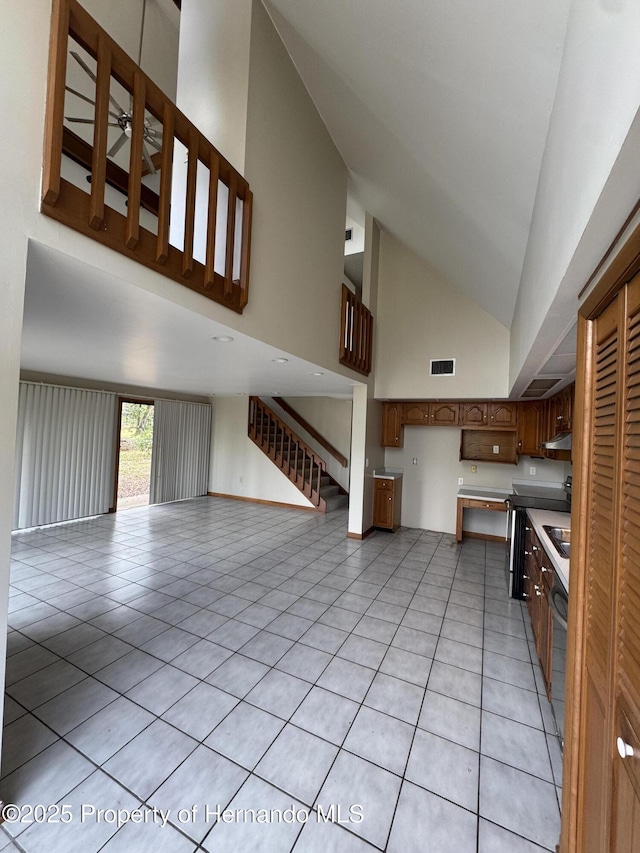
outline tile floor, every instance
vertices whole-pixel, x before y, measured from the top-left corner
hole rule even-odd
[[[559,831],[560,756],[536,663],[525,608],[506,597],[502,545],[472,539],[458,546],[450,535],[403,528],[394,535],[379,532],[362,542],[346,539],[346,513],[316,516],[305,512],[204,498],[39,529],[14,536],[1,798],[22,807],[22,822],[5,823],[0,831],[0,849],[73,853],[168,851],[338,853],[530,853],[555,849]],[[278,814],[240,812],[238,820],[215,819],[215,809],[282,811]]]

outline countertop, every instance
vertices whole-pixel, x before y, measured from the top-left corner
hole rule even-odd
[[[553,565],[559,579],[568,593],[569,590],[569,559],[561,557],[542,525],[567,528],[571,528],[571,513],[534,509],[528,509],[527,514],[541,543]]]
[[[478,486],[470,486],[466,487],[461,487],[458,491],[458,498],[466,498],[495,501],[503,501],[512,494],[512,489],[499,489],[490,487]]]
[[[373,478],[388,479],[400,479],[403,475],[403,471],[399,469],[382,468],[380,469],[374,469],[373,474]]]

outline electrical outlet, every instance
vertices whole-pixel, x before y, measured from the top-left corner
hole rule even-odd
[[[472,474],[476,474],[477,472],[477,465],[472,465],[470,470]]]
[[[499,445],[494,445],[493,448],[493,454],[499,454],[500,450]]]
[[[458,479],[458,484],[459,486],[463,485],[464,481],[465,480],[461,477],[459,478]]]
[[[417,465],[418,464],[418,460],[417,458],[413,458],[412,463],[413,465]]]
[[[536,474],[536,467],[534,466],[530,466],[529,471],[530,476],[535,476]]]

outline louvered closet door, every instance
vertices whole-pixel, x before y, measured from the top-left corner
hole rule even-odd
[[[615,533],[617,460],[617,445],[616,434],[619,423],[620,358],[619,319],[621,299],[619,295],[594,322],[593,380],[592,401],[593,411],[592,442],[586,578],[586,653],[585,728],[589,735],[583,738],[584,795],[582,820],[583,834],[581,848],[584,853],[604,853],[608,848],[611,783],[611,701],[613,646],[614,580],[616,561]]]
[[[622,759],[614,746],[614,795],[612,821],[612,849],[617,853],[638,853],[640,849],[640,275],[636,277],[627,288],[624,394],[622,484],[619,513],[620,533],[620,561],[617,596],[617,636],[613,740],[619,738],[635,750],[635,755]]]

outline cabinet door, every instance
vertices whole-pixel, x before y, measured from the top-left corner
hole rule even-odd
[[[497,402],[489,404],[489,418],[491,426],[508,427],[512,428],[516,426],[517,420],[517,407],[515,403],[498,403]]]
[[[401,417],[401,408],[402,404],[393,402],[384,402],[382,410],[382,426],[381,445],[391,447],[402,447],[403,443],[403,437]]]
[[[383,488],[376,484],[374,488],[374,511],[373,526],[389,529],[393,529],[393,490]]]
[[[427,425],[429,422],[429,414],[430,404],[427,402],[423,403],[403,403],[403,423],[409,425]]]
[[[461,406],[461,426],[483,426],[487,425],[488,417],[488,403],[463,403]]]
[[[541,440],[542,414],[543,406],[540,401],[530,402],[518,403],[517,423],[518,455],[543,457],[544,453],[539,446]]]
[[[460,406],[458,403],[448,403],[432,402],[429,406],[430,410],[429,423],[436,426],[457,426],[459,422]]]

